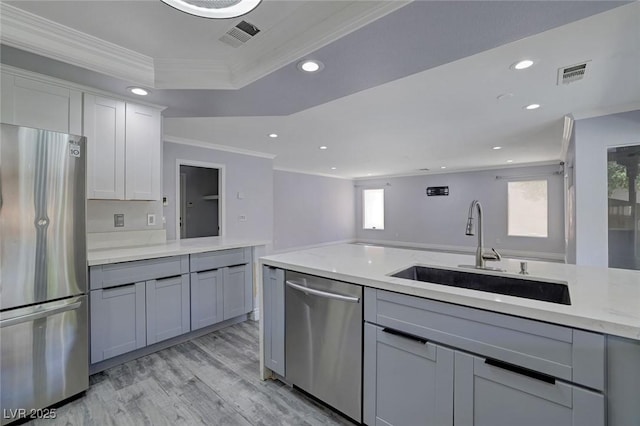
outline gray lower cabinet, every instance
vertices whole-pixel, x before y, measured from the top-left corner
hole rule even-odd
[[[192,306],[191,323],[194,330],[245,314],[253,310],[253,284],[251,270],[251,264],[244,264],[211,270],[191,273],[191,290],[192,294],[191,301]]]
[[[454,351],[407,334],[366,323],[364,333],[364,379],[363,411],[364,423],[370,426],[379,425],[407,426],[430,425],[444,426],[453,424],[454,360]]]
[[[186,333],[190,331],[190,317],[189,274],[173,277],[146,281],[147,333],[147,344],[152,344]]]
[[[253,308],[253,286],[252,282],[251,265],[246,264],[242,265],[223,268],[223,316],[225,320],[239,316],[250,312]]]
[[[222,269],[208,271],[191,273],[191,328],[194,330],[218,323],[223,320],[223,300]]]
[[[145,282],[104,289],[90,291],[91,319],[91,363],[96,363],[115,356],[144,347],[146,342]]]
[[[454,417],[456,426],[536,426],[543,425],[566,426],[600,426],[604,424],[604,396],[600,394],[523,369],[484,358],[460,352],[455,352],[455,382]]]
[[[281,376],[285,377],[285,315],[284,270],[265,266],[263,266],[263,302],[264,312],[263,316],[264,324],[264,358],[265,366]]]

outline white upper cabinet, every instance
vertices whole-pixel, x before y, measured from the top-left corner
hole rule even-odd
[[[87,199],[138,200],[160,200],[161,124],[160,109],[138,105],[85,93],[84,98],[84,133],[87,138],[88,161],[87,170]]]
[[[80,91],[62,86],[3,72],[1,86],[1,121],[5,123],[78,135],[82,134],[82,95]]]
[[[125,199],[125,102],[98,96],[88,93],[84,93],[84,134],[87,138],[87,199]]]
[[[160,200],[160,170],[161,148],[161,120],[160,111],[154,108],[126,103],[126,143],[125,166],[125,199],[130,200]]]

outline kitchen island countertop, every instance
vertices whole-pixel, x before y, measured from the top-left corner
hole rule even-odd
[[[246,247],[262,246],[270,243],[269,241],[236,239],[223,237],[205,237],[180,240],[171,240],[163,243],[137,246],[115,247],[101,249],[89,250],[87,256],[88,265],[92,266],[122,262],[199,253],[222,250]]]
[[[564,305],[510,296],[391,277],[390,275],[413,265],[423,265],[470,272],[468,268],[460,268],[459,265],[474,265],[474,256],[355,244],[339,244],[263,257],[259,260],[261,264],[400,293],[533,319],[636,340],[640,340],[640,271],[580,266],[536,261],[528,261],[528,279],[567,283],[572,305]],[[505,269],[505,273],[477,270],[472,272],[484,274],[519,276],[520,260],[504,259],[499,262],[491,262],[490,266]]]

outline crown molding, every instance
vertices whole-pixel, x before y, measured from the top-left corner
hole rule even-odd
[[[76,30],[2,2],[0,6],[0,22],[2,29],[0,36],[0,40],[3,44],[102,73],[148,87],[153,87],[154,81],[154,71],[152,58]]]
[[[256,157],[264,158],[273,160],[277,155],[272,154],[248,150],[224,145],[220,145],[199,140],[178,137],[165,134],[163,136],[163,142],[166,142],[193,146],[201,148],[209,149]]]
[[[168,106],[153,103],[131,96],[123,96],[123,95],[68,81],[42,74],[0,63],[0,72],[9,74],[29,79],[41,81],[46,83],[58,85],[66,88],[70,88],[100,96],[104,96],[124,101],[147,106],[163,111]]]
[[[512,169],[530,167],[536,167],[556,165],[560,164],[560,160],[556,160],[522,163],[513,163],[501,165],[496,165],[480,167],[476,167],[452,169],[427,171],[420,171],[372,176],[358,177],[353,178],[354,181],[363,181],[393,178],[419,176],[425,176],[474,172],[508,169]]]
[[[309,175],[316,176],[352,181],[352,178],[331,174],[315,172],[306,171],[297,169],[286,168],[280,167],[274,167],[273,170],[275,171],[279,171],[292,173]]]
[[[319,49],[344,36],[400,8],[412,2],[412,0],[396,0],[392,1],[373,2],[365,1],[353,1],[346,7],[314,26],[306,30],[301,34],[280,45],[276,50],[265,48],[263,54],[255,57],[250,61],[237,61],[230,66],[231,84],[236,88],[241,88],[278,69],[310,53]]]

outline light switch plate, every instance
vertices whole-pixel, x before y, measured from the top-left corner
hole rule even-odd
[[[245,215],[239,215],[238,217],[238,221],[242,222],[246,222],[247,220],[247,216]]]
[[[154,226],[156,223],[156,218],[155,214],[147,214],[147,226]]]
[[[114,227],[124,227],[124,214],[114,214]]]

